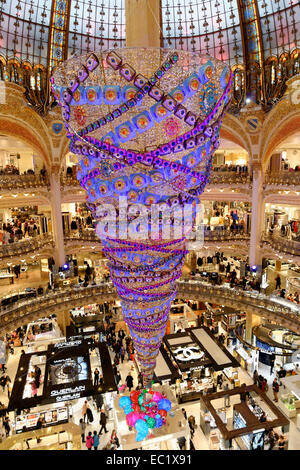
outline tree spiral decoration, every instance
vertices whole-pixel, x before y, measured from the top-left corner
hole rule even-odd
[[[53,93],[61,106],[63,119],[70,142],[70,151],[78,155],[78,180],[87,193],[87,201],[97,221],[96,231],[103,244],[103,250],[108,258],[111,277],[121,299],[123,314],[133,340],[136,354],[146,386],[151,382],[160,345],[165,331],[171,304],[176,294],[176,281],[180,276],[186,253],[186,238],[194,226],[200,196],[209,179],[214,151],[218,147],[221,122],[229,102],[232,79],[230,68],[221,62],[197,53],[167,49],[143,48],[126,48],[92,53],[66,61],[55,69],[51,81]]]

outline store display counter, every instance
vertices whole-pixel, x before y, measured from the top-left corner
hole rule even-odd
[[[237,368],[234,368],[230,367],[228,368],[224,368],[223,372],[226,377],[228,378],[229,382],[235,386],[236,387],[240,386],[240,381],[238,376],[238,372]]]
[[[297,428],[300,432],[300,414],[298,414],[297,417]]]
[[[0,450],[81,450],[81,427],[72,423],[67,423],[59,425],[48,427],[10,436],[0,444]],[[39,443],[38,440],[42,440]]]
[[[284,386],[287,393],[282,394],[279,398],[278,405],[285,415],[291,418],[295,417],[295,416],[300,414],[300,375],[296,374],[285,378],[282,378],[281,381]]]
[[[247,371],[250,366],[251,366],[252,360],[250,356],[248,354],[243,347],[239,347],[233,351],[233,355],[238,361],[243,368]]]
[[[294,418],[297,414],[297,408],[299,408],[300,404],[300,400],[297,400],[295,396],[291,393],[287,393],[280,396],[279,399],[278,406],[288,418]],[[296,404],[297,402],[297,406],[296,408]]]
[[[202,379],[197,379],[190,382],[190,386],[189,387],[186,380],[180,384],[180,389],[178,395],[178,399],[179,403],[183,403],[198,400],[202,394],[205,389],[209,393],[213,391],[213,379],[209,378]]]
[[[0,285],[13,284],[14,276],[13,274],[4,274],[0,273]]]

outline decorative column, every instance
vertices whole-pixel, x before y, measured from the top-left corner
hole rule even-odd
[[[249,262],[250,266],[257,266],[257,271],[261,273],[262,256],[260,247],[260,243],[264,211],[263,208],[263,172],[261,164],[255,162],[252,166],[253,175],[252,196],[252,207],[251,228],[250,245]]]
[[[55,245],[55,252],[54,256],[55,262],[58,266],[62,266],[65,262],[64,239],[62,220],[61,205],[60,178],[59,169],[59,165],[51,167],[50,180],[50,186],[51,190],[50,199],[51,210],[52,226],[53,234]]]
[[[126,0],[125,10],[126,22],[126,47],[161,47],[161,35],[160,31],[161,25],[161,17],[160,0]]]
[[[261,323],[261,317],[250,312],[247,312],[246,315],[246,323],[245,340],[250,344],[252,344],[252,331],[254,327],[260,325]]]
[[[66,330],[67,326],[69,326],[71,322],[70,315],[70,311],[68,310],[64,311],[58,311],[57,316],[57,323],[60,329],[64,336],[66,336]]]

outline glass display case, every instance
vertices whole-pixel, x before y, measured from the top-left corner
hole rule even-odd
[[[300,401],[292,392],[285,394],[284,394],[279,397],[278,407],[282,410],[284,414],[290,418],[296,417],[297,414],[297,410],[300,406]]]
[[[179,388],[177,388],[177,395],[179,403],[182,403],[199,399],[201,395],[205,389],[210,393],[213,389],[213,379],[210,377],[207,378],[190,380],[185,380],[179,384]]]

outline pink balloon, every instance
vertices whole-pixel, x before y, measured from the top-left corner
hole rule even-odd
[[[126,421],[129,427],[130,426],[134,426],[137,420],[140,419],[140,413],[136,411],[135,411],[126,415]]]
[[[162,398],[162,394],[159,392],[154,392],[152,399],[153,401],[157,402]]]

